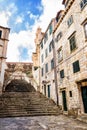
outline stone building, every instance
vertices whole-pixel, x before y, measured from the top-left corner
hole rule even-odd
[[[70,114],[76,115],[84,113],[87,113],[87,1],[85,0],[63,0],[63,4],[65,5],[65,9],[59,11],[54,19],[52,19],[47,28],[47,29],[42,38],[39,42],[40,50],[39,61],[40,59],[40,75],[37,76],[39,76],[40,88],[39,90],[48,97],[53,99],[59,106],[61,106],[64,112]]]
[[[62,15],[63,14],[63,10],[61,10],[57,13],[56,17],[51,20],[46,30],[42,39],[40,43],[40,92],[41,92],[47,96],[47,97],[52,98],[58,105],[58,99],[57,84],[57,79],[55,67],[56,66],[56,62],[54,62],[56,58],[54,44],[53,38],[53,34],[54,28],[55,28],[57,23],[58,23],[58,21]]]
[[[7,47],[9,39],[8,40],[9,36],[10,29],[5,27],[0,26],[0,93],[2,93],[2,89],[4,78],[4,74],[6,67],[6,57]]]
[[[58,89],[59,105],[61,105],[63,110],[69,114],[73,114],[75,115],[85,113],[87,113],[87,1],[85,0],[63,0],[63,4],[65,5],[65,9],[62,16],[61,17],[57,24],[53,33],[54,37],[55,50],[56,56],[56,61],[57,81]]]
[[[44,34],[44,33],[41,32],[41,28],[39,27],[38,27],[36,32],[36,36],[34,41],[35,41],[36,50],[35,51],[32,55],[33,66],[32,68],[33,78],[34,82],[34,86],[38,92],[39,90],[40,92],[40,43],[42,38]]]

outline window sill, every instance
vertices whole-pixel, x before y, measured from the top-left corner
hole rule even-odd
[[[63,61],[63,58],[62,58],[58,60],[58,64],[59,63]]]
[[[75,49],[71,50],[71,53],[75,52],[78,48],[77,46]]]

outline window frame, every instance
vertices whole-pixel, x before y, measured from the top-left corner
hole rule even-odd
[[[60,31],[56,37],[56,42],[58,42],[62,37],[62,32]]]
[[[49,72],[48,71],[48,63],[46,63],[45,66],[45,73]]]
[[[41,49],[43,49],[43,40],[41,43]]]
[[[80,67],[79,60],[76,60],[76,61],[72,63],[73,69],[73,73],[76,73],[80,71]]]
[[[42,53],[41,57],[41,61],[43,64],[44,60],[44,55]]]
[[[64,70],[63,68],[60,72],[60,77],[62,80],[65,76],[64,75]]]
[[[41,68],[41,76],[44,76],[44,68]]]
[[[87,5],[87,1],[83,0],[81,0],[80,5],[81,10],[83,10],[83,8]]]
[[[53,30],[52,25],[53,24],[50,24],[49,29],[49,35],[51,35]]]
[[[73,21],[73,15],[72,15],[68,18],[67,23],[68,27],[70,27],[72,25]]]
[[[77,47],[76,40],[76,36],[75,32],[68,38],[70,47],[70,52],[73,52]],[[73,40],[73,38],[74,38],[74,39]],[[73,41],[75,42],[72,42]]]
[[[51,61],[51,70],[54,69],[54,58],[52,58]]]
[[[45,52],[45,58],[47,58],[48,54],[48,49],[46,47]]]
[[[2,37],[2,30],[0,30],[0,40]]]
[[[84,29],[85,37],[87,40],[87,20],[84,24]]]
[[[58,56],[58,62],[61,62],[63,59],[63,52],[62,45],[58,50],[57,52]]]

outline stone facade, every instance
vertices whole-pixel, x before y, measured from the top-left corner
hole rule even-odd
[[[46,96],[50,98],[51,97],[56,103],[56,93],[55,86],[54,71],[54,65],[53,50],[53,36],[52,34],[54,29],[55,21],[53,18],[48,26],[46,31],[41,41],[40,46],[40,67],[41,69],[40,78],[41,76],[40,81],[40,92],[41,92],[46,95]]]
[[[0,93],[2,93],[2,89],[4,78],[4,74],[6,67],[6,57],[7,47],[9,39],[7,38],[9,38],[9,34],[10,30],[11,29],[0,26]]]
[[[40,47],[40,91],[48,97],[52,98],[57,104],[61,106],[64,112],[68,112],[68,114],[79,115],[77,114],[87,113],[87,2],[84,0],[63,0],[63,2],[61,2],[65,5],[65,9],[64,11],[62,10],[58,12],[56,16],[50,23],[41,41],[40,43],[39,41]],[[49,30],[53,32],[50,34]],[[51,27],[50,25],[52,25],[52,29]]]
[[[41,32],[41,28],[39,27],[38,26],[36,33],[35,42],[36,48],[36,52],[33,53],[32,56],[33,65],[32,70],[34,82],[34,85],[37,91],[40,91],[40,43],[42,38],[44,34],[44,33]]]
[[[57,75],[58,89],[59,101],[59,105],[61,105],[64,111],[68,111],[70,115],[71,114],[74,114],[87,113],[87,106],[85,102],[87,102],[87,94],[84,96],[86,96],[84,100],[84,98],[83,93],[87,93],[87,5],[86,7],[87,2],[84,3],[83,7],[81,7],[81,0],[70,0],[67,4],[67,0],[62,2],[66,5],[66,7],[63,15],[60,19],[54,31],[56,55],[56,63]],[[57,36],[60,34],[61,31],[61,37]],[[83,90],[83,87],[85,87],[85,90]],[[85,32],[84,30],[85,28]]]

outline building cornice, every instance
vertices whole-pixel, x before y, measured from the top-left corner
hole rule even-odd
[[[68,12],[70,8],[75,0],[71,0],[68,5],[66,9],[65,8],[64,12],[56,26],[53,32],[54,34],[55,32],[61,23]]]
[[[0,26],[0,28],[4,29],[8,29],[10,32],[10,28],[6,27]]]

